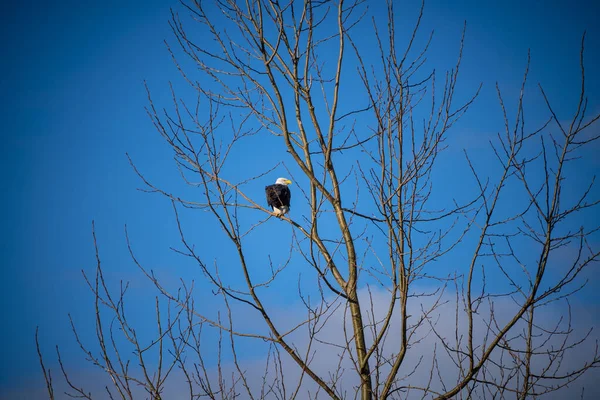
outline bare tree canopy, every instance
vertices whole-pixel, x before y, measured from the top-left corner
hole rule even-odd
[[[554,104],[561,95],[528,80],[530,57],[523,58],[523,76],[515,98],[506,96],[502,83],[496,84],[497,114],[501,122],[489,143],[465,149],[452,138],[476,102],[483,85],[461,86],[467,27],[456,35],[455,62],[445,73],[427,61],[434,33],[420,31],[424,4],[410,29],[398,22],[402,10],[397,2],[224,0],[209,2],[197,0],[184,3],[172,13],[170,24],[177,42],[167,47],[186,85],[172,84],[172,104],[157,104],[148,88],[148,116],[173,155],[180,177],[189,187],[179,192],[155,182],[133,158],[128,159],[147,191],[168,197],[181,241],[175,249],[185,266],[194,265],[194,281],[163,279],[131,235],[126,240],[133,261],[156,288],[154,330],[137,330],[128,308],[127,283],[115,286],[105,277],[95,233],[97,269],[84,277],[95,300],[95,339],[93,345],[79,334],[78,321],[71,321],[75,339],[89,362],[103,370],[110,380],[103,393],[95,394],[78,384],[56,350],[61,372],[72,395],[84,398],[176,398],[169,391],[176,387],[177,398],[276,399],[535,398],[562,390],[600,363],[600,356],[590,326],[582,327],[572,321],[572,306],[599,259],[597,207],[600,200],[593,175],[579,165],[596,156],[599,110],[589,110],[586,92],[585,33],[581,39],[579,96],[566,116]],[[291,178],[292,205],[288,213],[274,215],[263,190],[280,176]],[[51,371],[39,345],[38,352],[50,399],[56,396]]]

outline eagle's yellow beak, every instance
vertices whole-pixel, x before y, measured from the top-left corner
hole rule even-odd
[[[286,179],[286,183],[289,185],[292,184],[292,181],[288,179],[287,181]]]

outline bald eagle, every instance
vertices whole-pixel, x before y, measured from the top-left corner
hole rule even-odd
[[[287,185],[292,183],[289,179],[283,178],[278,178],[274,184],[265,187],[265,191],[268,205],[273,208],[273,212],[276,216],[280,216],[285,214],[288,212],[290,207],[291,193]]]

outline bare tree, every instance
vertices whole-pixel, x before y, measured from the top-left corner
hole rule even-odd
[[[172,151],[183,180],[193,189],[193,199],[162,189],[132,164],[148,190],[170,198],[182,242],[178,251],[199,267],[199,276],[211,286],[221,305],[196,304],[190,282],[177,289],[165,284],[131,252],[133,260],[156,287],[156,333],[145,345],[125,318],[125,284],[114,296],[104,280],[99,256],[95,281],[85,278],[95,298],[98,352],[91,351],[73,331],[88,359],[107,373],[113,385],[106,388],[111,397],[132,398],[141,386],[153,400],[161,398],[168,377],[185,383],[188,398],[432,398],[472,398],[537,397],[563,388],[600,362],[600,357],[587,332],[573,328],[569,299],[585,285],[584,270],[598,260],[599,252],[588,239],[599,229],[584,218],[599,204],[592,196],[594,180],[579,194],[570,178],[587,147],[600,136],[590,129],[600,115],[588,117],[582,41],[580,98],[571,117],[556,114],[551,94],[538,87],[549,118],[534,128],[524,122],[529,59],[514,111],[505,105],[500,85],[496,87],[504,128],[490,144],[491,166],[485,167],[465,151],[463,182],[472,182],[473,192],[456,201],[438,193],[439,170],[451,168],[442,161],[449,133],[475,100],[480,88],[456,102],[464,35],[458,44],[456,65],[442,76],[424,68],[430,40],[418,40],[423,6],[410,37],[400,37],[393,1],[387,1],[385,24],[372,17],[364,1],[216,1],[209,5],[199,0],[182,4],[186,18],[173,11],[171,25],[184,59],[168,47],[177,66],[196,98],[192,103],[173,93],[172,111],[159,111],[149,94],[149,117]],[[269,173],[283,167],[298,185],[294,187],[294,210],[277,220],[264,205],[262,189]],[[191,238],[183,212],[222,232],[228,261],[213,258]],[[276,239],[287,251],[287,259],[276,259],[251,247],[257,237],[264,240],[275,224],[278,230],[289,224],[289,236]],[[277,293],[296,291],[305,312],[283,315],[278,310]],[[234,162],[250,144],[266,146],[263,154],[243,154],[257,163],[242,180]],[[265,352],[262,373],[248,366],[241,355],[252,341]],[[219,357],[211,364],[206,362],[206,335],[211,336]],[[61,368],[71,389],[80,397],[91,398],[91,394],[72,384],[62,363]],[[137,368],[132,368],[120,346],[132,346]],[[545,310],[560,307],[565,311],[553,321]],[[570,361],[583,345],[588,358]],[[51,399],[52,378],[42,362]],[[117,326],[126,343],[114,338]],[[114,321],[107,330],[104,312]],[[254,323],[238,323],[242,315]],[[151,365],[146,354],[158,357]]]

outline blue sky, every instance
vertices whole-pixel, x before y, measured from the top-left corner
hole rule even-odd
[[[159,107],[168,103],[168,81],[181,82],[162,41],[174,42],[168,23],[170,2],[163,1],[123,1],[96,2],[90,6],[75,1],[22,3],[2,12],[3,61],[1,79],[3,129],[0,159],[5,202],[0,210],[2,214],[0,280],[4,327],[1,332],[0,396],[18,396],[22,387],[42,384],[33,341],[35,327],[40,325],[43,346],[50,351],[55,343],[74,350],[67,314],[71,312],[76,320],[85,321],[91,302],[79,270],[91,271],[95,263],[90,221],[95,220],[103,260],[111,279],[126,279],[144,288],[144,281],[128,258],[124,234],[125,223],[141,254],[154,268],[169,271],[178,263],[168,248],[178,241],[169,202],[160,197],[135,190],[142,185],[130,167],[125,154],[129,154],[145,174],[166,185],[174,185],[179,178],[168,149],[154,129],[143,108],[148,104],[142,81],[146,80]],[[600,25],[596,22],[600,9],[596,2],[542,1],[508,1],[483,4],[479,1],[444,2],[431,0],[426,6],[423,32],[436,29],[429,62],[442,69],[452,67],[463,20],[468,24],[462,74],[465,95],[484,82],[483,94],[461,124],[457,145],[477,148],[477,132],[490,133],[499,117],[493,84],[498,81],[509,97],[518,93],[528,48],[532,49],[531,82],[541,82],[561,110],[572,110],[579,78],[578,59],[581,34],[587,29],[586,49],[587,85],[591,113],[600,111]],[[201,241],[219,250],[219,244],[208,227],[197,232]],[[583,168],[588,175],[598,170],[597,156]],[[593,287],[584,294],[594,308],[598,299]],[[414,6],[409,7],[407,19],[414,14]],[[263,149],[251,147],[249,154]]]

